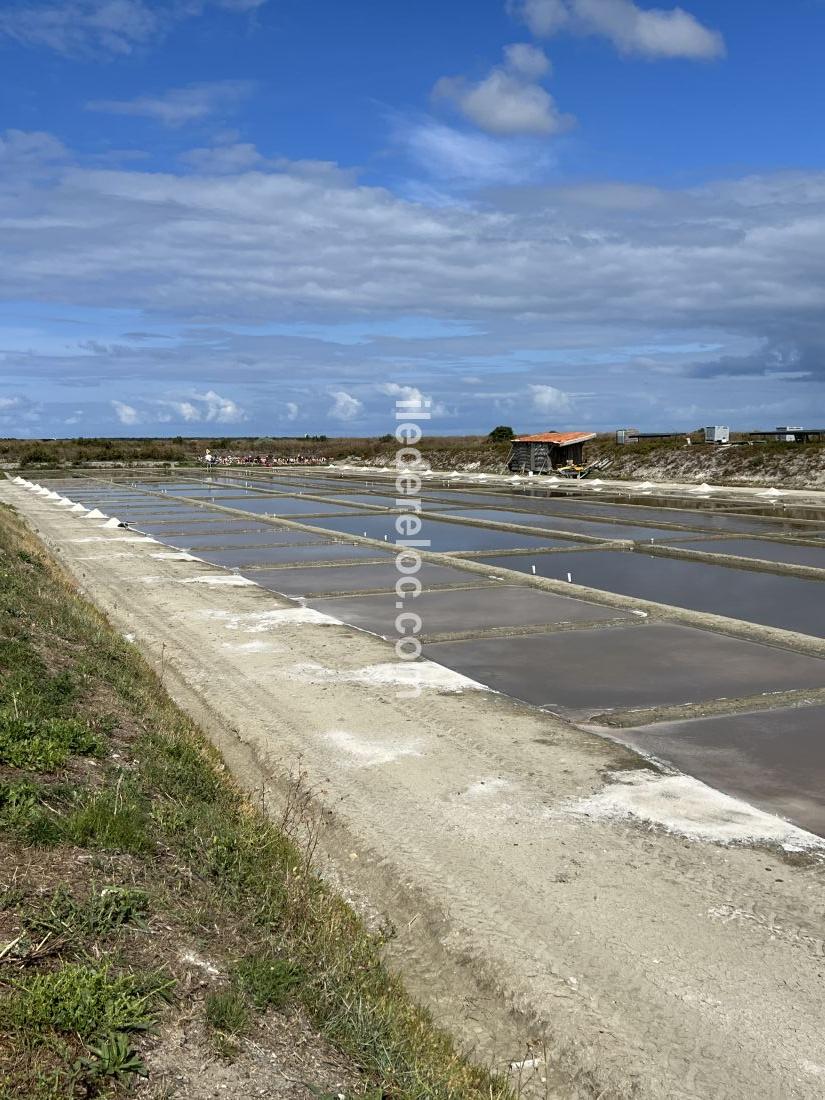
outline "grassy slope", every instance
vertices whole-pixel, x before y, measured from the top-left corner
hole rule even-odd
[[[172,702],[143,660],[80,595],[9,508],[0,509],[0,1098],[34,1099],[128,1095],[138,1073],[152,1070],[157,1034],[172,1020],[192,1020],[221,1059],[244,1058],[245,1035],[262,1042],[261,1020],[292,1007],[351,1067],[349,1095],[426,1098],[507,1098],[506,1083],[467,1063],[381,965],[381,939],[368,933],[350,909],[313,876],[308,854],[240,794],[200,732]],[[209,983],[188,981],[179,959],[186,946],[209,958],[222,977]]]

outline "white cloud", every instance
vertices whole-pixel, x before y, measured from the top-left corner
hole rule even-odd
[[[136,408],[117,400],[111,400],[111,404],[120,423],[124,425],[134,425],[140,423],[140,416]]]
[[[643,10],[629,0],[573,0],[574,14],[594,33],[606,35],[621,52],[637,53],[651,57],[677,57],[697,59],[710,59],[724,55],[724,43],[720,34],[706,28],[691,15],[680,8]]]
[[[25,4],[7,7],[0,15],[0,32],[23,44],[48,47],[61,53],[72,55],[99,53],[111,55],[125,55],[152,39],[160,29],[160,20],[154,9],[140,0],[75,0],[75,2],[48,4]]]
[[[338,421],[349,421],[354,419],[362,412],[364,407],[362,402],[343,390],[331,392],[334,401],[328,412],[329,417]]]
[[[565,0],[523,0],[519,3],[512,0],[508,5],[510,12],[521,17],[535,37],[547,37],[554,33],[569,21],[569,12],[566,6]]]
[[[106,100],[89,101],[86,105],[87,109],[107,113],[149,118],[171,127],[177,127],[237,106],[252,90],[252,82],[240,80],[226,80],[191,84],[184,87],[170,89],[157,95],[144,95],[128,101]]]
[[[525,77],[533,81],[549,74],[551,69],[550,62],[543,50],[529,43],[516,43],[504,47],[504,54],[507,67],[513,71],[520,73]]]
[[[186,401],[163,401],[156,403],[162,406],[168,408],[177,415],[178,418],[188,422],[194,422],[202,420],[200,410],[190,402]],[[161,413],[158,418],[168,423],[172,418],[171,415]]]
[[[212,389],[204,393],[194,393],[192,397],[205,406],[200,419],[225,423],[235,423],[246,419],[246,413],[234,400],[221,396]]]
[[[113,393],[128,394],[127,379],[152,379],[162,396],[206,410],[193,394],[222,390],[231,376],[234,398],[256,418],[259,398],[233,388],[252,382],[280,386],[266,407],[301,404],[301,422],[323,416],[335,391],[362,394],[384,379],[407,377],[466,414],[450,378],[480,376],[491,391],[548,379],[565,392],[600,389],[597,381],[577,378],[581,348],[621,379],[628,363],[656,362],[682,373],[689,362],[731,377],[740,367],[762,376],[773,361],[766,348],[776,348],[799,377],[824,374],[825,330],[820,288],[825,284],[825,172],[775,173],[687,189],[622,186],[502,188],[478,204],[432,208],[340,176],[282,167],[218,177],[139,170],[101,170],[59,165],[34,185],[11,172],[0,173],[0,203],[4,232],[0,252],[0,295],[43,305],[69,299],[76,311],[129,308],[149,316],[126,320],[124,331],[155,331],[164,316],[180,340],[118,342],[105,320],[100,352],[67,356],[66,342],[41,333],[39,369],[50,377],[112,377]],[[315,332],[347,315],[372,323],[402,317],[460,321],[476,331],[409,341],[372,336],[351,353],[338,337],[297,339],[301,323]],[[4,344],[3,378],[33,377],[33,337],[27,329]],[[278,318],[296,322],[290,335],[263,335]],[[539,372],[542,353],[551,347],[561,356]],[[686,349],[663,359],[658,345],[675,343]],[[616,408],[619,383],[600,399]],[[507,384],[502,378],[516,369],[533,372]],[[69,410],[88,398],[71,395]],[[306,400],[301,388],[318,378]],[[522,347],[533,355],[513,362]],[[135,402],[146,422],[150,410]]]
[[[60,141],[48,133],[37,131],[23,131],[11,129],[0,135],[0,168],[9,178],[16,177],[48,176],[68,160],[68,152]]]
[[[568,394],[550,385],[534,384],[529,386],[529,390],[532,396],[532,406],[536,411],[544,413],[557,413],[571,411],[571,401]]]
[[[418,387],[393,383],[382,383],[377,388],[380,393],[394,397],[398,400],[408,403],[411,409],[418,408],[424,412],[429,412],[430,416],[434,418],[448,415],[448,410],[443,402],[435,401],[432,396],[423,392]],[[409,415],[414,416],[412,410]]]
[[[266,160],[252,143],[236,143],[189,150],[182,154],[180,158],[181,162],[199,173],[221,175],[249,171],[266,165]]]
[[[0,398],[0,425],[7,426],[12,429],[15,436],[31,434],[31,430],[26,424],[37,424],[41,419],[41,406],[25,396],[12,395]]]
[[[403,136],[408,154],[428,175],[455,186],[474,188],[527,182],[546,171],[551,163],[545,149],[537,149],[534,142],[498,140],[479,133],[467,133],[431,120],[425,120],[410,127]]]
[[[247,419],[247,414],[234,400],[221,396],[212,389],[204,393],[193,391],[186,399],[176,400],[165,399],[152,401],[152,404],[162,409],[168,409],[178,418],[188,423],[205,422],[236,423]],[[154,419],[163,419],[165,414],[161,413]]]
[[[295,421],[298,417],[300,409],[297,403],[293,402],[286,402],[286,419],[289,421]]]
[[[721,34],[704,26],[691,14],[678,7],[667,9],[643,9],[631,0],[523,0],[510,4],[510,10],[519,16],[537,37],[546,37],[568,28],[577,34],[590,34],[606,37],[623,54],[637,54],[651,58],[682,58],[698,60],[714,59],[725,55],[725,44]]]
[[[180,21],[202,14],[210,5],[210,0],[167,0],[149,3],[144,0],[67,0],[67,2],[6,4],[0,14],[0,36],[4,35],[21,44],[48,48],[69,56],[113,57],[128,55],[162,37]],[[254,11],[267,0],[211,0],[215,7],[240,13]]]
[[[529,44],[520,43],[506,47],[504,65],[495,67],[480,82],[472,83],[461,77],[444,77],[437,82],[433,90],[434,97],[450,100],[466,118],[485,131],[499,136],[556,134],[570,127],[573,121],[571,116],[560,113],[552,96],[536,81],[549,72],[549,61],[541,50]]]
[[[171,423],[178,420],[187,423],[237,423],[247,419],[246,411],[233,400],[220,395],[213,390],[202,393],[194,391],[182,399],[154,399],[138,402],[138,407],[115,400],[111,403],[120,422],[124,424],[151,423]]]

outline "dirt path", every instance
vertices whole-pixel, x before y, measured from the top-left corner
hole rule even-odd
[[[764,850],[697,843],[634,819],[616,820],[599,813],[599,793],[627,788],[611,774],[636,763],[623,749],[490,692],[428,690],[418,700],[404,701],[374,671],[392,658],[389,645],[339,624],[325,624],[257,586],[203,583],[227,574],[206,565],[156,556],[163,548],[106,531],[4,482],[0,499],[15,505],[114,623],[160,668],[172,694],[202,722],[239,778],[278,806],[287,776],[301,763],[324,819],[322,849],[330,874],[365,911],[391,919],[399,931],[392,952],[411,986],[482,1058],[524,1059],[526,1041],[546,1042],[550,1060],[548,1092],[555,1097],[815,1098],[825,1091],[825,971],[823,865],[817,857],[790,858]],[[662,780],[648,777],[650,802]]]

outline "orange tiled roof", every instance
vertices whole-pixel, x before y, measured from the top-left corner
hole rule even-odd
[[[590,440],[595,438],[595,433],[572,432],[562,433],[551,432],[549,433],[544,433],[515,437],[514,442],[544,442],[553,443],[559,445],[567,445]]]

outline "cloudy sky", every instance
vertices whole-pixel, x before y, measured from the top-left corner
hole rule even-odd
[[[742,428],[825,422],[825,77],[823,0],[685,0],[685,8],[610,0],[3,0],[0,10],[0,434],[28,436],[195,434],[369,434],[388,430],[396,396],[415,390],[431,399],[435,432],[486,431],[502,421],[520,429],[689,428],[714,421]]]

